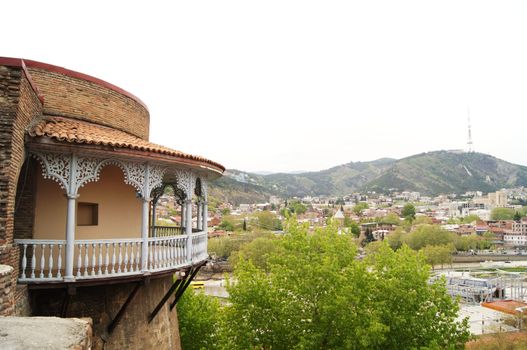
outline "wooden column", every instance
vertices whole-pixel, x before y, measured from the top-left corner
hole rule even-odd
[[[192,202],[190,199],[186,199],[188,200],[185,200],[186,208],[186,232],[184,232],[188,235],[187,240],[187,261],[190,262],[192,261]]]
[[[202,229],[203,231],[208,232],[208,203],[206,200],[202,202],[203,208],[203,216]]]
[[[70,160],[70,168],[67,192],[67,206],[66,231],[65,272],[64,281],[74,281],[75,279],[73,272],[75,242],[76,209],[76,198],[78,197],[76,184],[77,162],[77,156],[72,153]]]
[[[202,201],[200,200],[198,200],[197,205],[197,214],[196,212],[197,221],[196,219],[197,224],[196,228],[199,230],[203,229],[202,228],[202,207],[201,209]]]
[[[142,198],[142,202],[141,231],[142,246],[141,253],[141,271],[145,273],[148,269],[148,236],[149,226],[148,228],[149,222],[149,203],[150,203],[149,199]]]

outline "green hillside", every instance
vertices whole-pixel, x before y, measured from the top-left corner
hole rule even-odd
[[[373,190],[379,192],[387,192],[391,190],[405,191],[403,190],[418,191],[424,194],[433,195],[444,193],[462,193],[476,190],[488,192],[507,187],[527,186],[527,167],[510,163],[486,154],[443,151],[438,151],[419,154],[398,160],[387,158],[366,162],[352,162],[321,171],[296,174],[281,173],[266,175],[259,175],[236,170],[228,170],[223,178],[211,185],[216,196],[234,203],[265,201],[273,194],[284,198],[322,195],[329,196],[341,196],[357,191]]]

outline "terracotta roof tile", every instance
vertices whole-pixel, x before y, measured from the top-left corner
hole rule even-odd
[[[72,143],[102,145],[156,153],[203,162],[224,170],[226,169],[220,164],[199,156],[195,156],[152,143],[116,129],[84,121],[73,119],[53,116],[44,118],[35,124],[27,133],[33,137],[48,137],[60,141],[64,141]]]

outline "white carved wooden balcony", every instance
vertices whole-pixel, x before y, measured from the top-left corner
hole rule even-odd
[[[125,276],[142,275],[157,272],[175,270],[197,264],[207,259],[207,233],[202,231],[191,234],[191,253],[187,249],[189,239],[188,235],[181,235],[157,237],[149,237],[147,241],[147,249],[143,250],[143,242],[142,238],[118,239],[74,240],[74,251],[73,268],[75,280],[80,280],[104,278],[117,278]],[[15,241],[19,246],[22,255],[19,282],[27,283],[64,281],[65,272],[67,268],[65,256],[66,246],[66,240],[48,240],[20,239]],[[146,270],[142,270],[143,262],[142,251],[146,252]]]

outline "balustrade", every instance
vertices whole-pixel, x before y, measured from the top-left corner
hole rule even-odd
[[[76,280],[100,278],[107,278],[131,275],[140,275],[146,272],[155,272],[179,268],[195,264],[207,258],[207,235],[204,231],[191,234],[191,255],[188,251],[188,235],[176,235],[156,237],[149,237],[147,241],[147,271],[141,271],[142,263],[143,239],[120,239],[74,240],[73,276]],[[21,239],[14,241],[20,246],[21,256],[20,282],[55,281],[63,281],[66,269],[65,257],[66,240],[43,240]],[[177,226],[173,228],[182,230]]]
[[[151,229],[151,236],[154,237],[163,237],[179,235],[183,234],[182,227],[176,226],[152,226]]]

